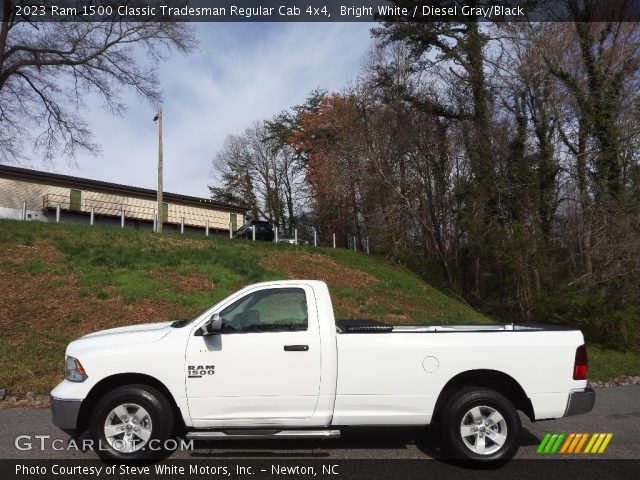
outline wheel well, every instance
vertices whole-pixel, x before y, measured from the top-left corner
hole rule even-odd
[[[500,393],[510,400],[516,408],[524,413],[533,421],[535,416],[531,402],[518,382],[510,376],[500,371],[479,369],[462,372],[450,379],[441,391],[435,404],[432,422],[437,422],[443,409],[451,395],[463,388],[473,386],[486,387],[494,390]]]
[[[186,430],[181,412],[173,396],[165,385],[155,378],[148,375],[136,373],[125,373],[110,376],[103,379],[94,386],[82,403],[78,417],[76,432],[79,434],[87,430],[89,425],[89,419],[93,408],[102,396],[111,390],[125,385],[138,384],[150,386],[158,390],[163,394],[170,404],[174,414],[176,431],[181,432]]]

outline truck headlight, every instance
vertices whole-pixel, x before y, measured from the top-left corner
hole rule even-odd
[[[65,359],[65,378],[72,382],[81,382],[85,381],[88,377],[81,363],[76,358],[67,356]]]

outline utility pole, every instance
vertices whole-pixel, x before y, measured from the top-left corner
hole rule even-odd
[[[162,109],[158,109],[154,118],[154,120],[158,125],[158,175],[157,198],[157,233],[162,233],[163,217],[163,154],[162,131]]]

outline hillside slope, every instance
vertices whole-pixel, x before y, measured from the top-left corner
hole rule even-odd
[[[64,348],[69,341],[92,331],[123,325],[191,317],[241,287],[258,281],[293,278],[326,280],[330,288],[337,316],[341,318],[374,318],[396,324],[478,323],[491,321],[472,309],[434,289],[411,273],[377,258],[346,250],[291,246],[204,236],[167,234],[161,236],[137,231],[75,225],[0,220],[0,387],[15,395],[21,396],[28,392],[44,394],[61,379]]]

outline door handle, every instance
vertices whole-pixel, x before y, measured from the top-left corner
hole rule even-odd
[[[284,347],[284,351],[307,351],[309,350],[309,346],[307,345],[285,345]]]

